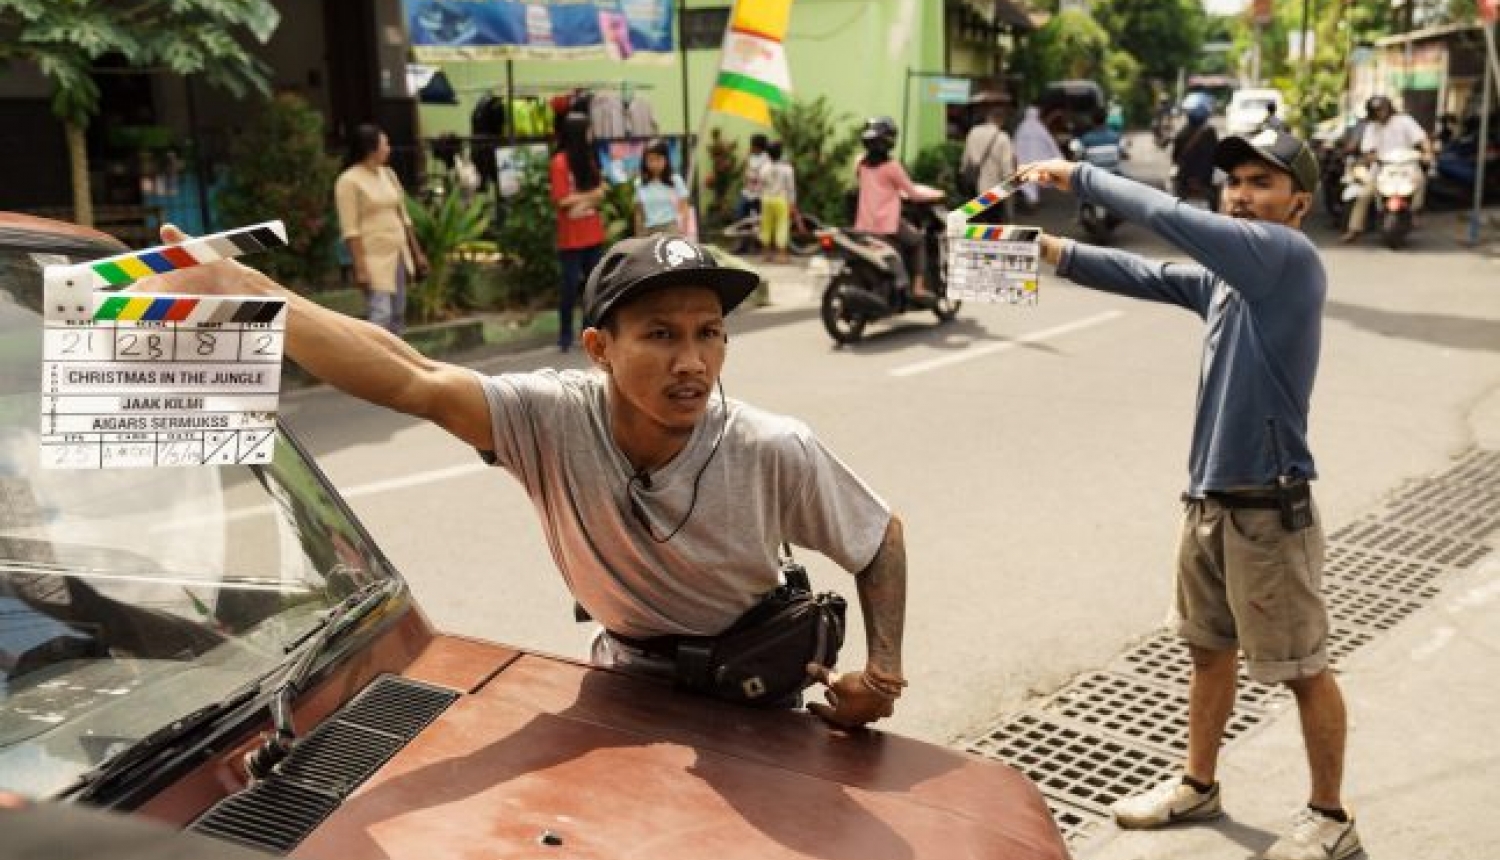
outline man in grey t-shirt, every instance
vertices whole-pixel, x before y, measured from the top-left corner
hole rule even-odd
[[[481,380],[493,424],[492,460],[522,481],[538,511],[551,551],[576,600],[604,628],[593,649],[596,662],[649,672],[666,669],[640,642],[667,635],[717,635],[777,585],[776,547],[783,541],[818,550],[856,575],[867,628],[869,660],[864,671],[832,675],[821,666],[813,674],[831,685],[832,708],[814,706],[823,716],[841,724],[859,724],[889,714],[903,684],[900,663],[905,567],[900,525],[884,503],[800,422],[727,399],[717,383],[728,349],[723,317],[747,296],[759,279],[754,273],[718,267],[705,249],[676,235],[662,234],[622,241],[608,252],[585,285],[583,346],[595,370],[512,374]]]
[[[1114,804],[1111,811],[1122,828],[1146,828],[1218,816],[1222,810],[1215,775],[1221,739],[1235,700],[1238,653],[1243,650],[1252,679],[1288,685],[1297,700],[1311,772],[1311,795],[1286,834],[1266,851],[1267,860],[1340,859],[1359,851],[1359,838],[1340,798],[1347,718],[1341,693],[1327,665],[1328,613],[1320,592],[1324,537],[1307,484],[1317,476],[1307,441],[1308,410],[1318,362],[1326,276],[1315,247],[1299,230],[1320,176],[1317,161],[1303,140],[1271,128],[1251,137],[1231,136],[1217,144],[1214,165],[1228,174],[1222,215],[1203,211],[1157,190],[1089,166],[1055,160],[1027,167],[1023,177],[1078,194],[1154,231],[1194,258],[1196,264],[1150,261],[1122,251],[1085,246],[1051,236],[1042,238],[1042,256],[1079,285],[1183,307],[1205,320],[1205,333],[1177,574],[1178,631],[1192,652],[1187,759],[1181,776]]]

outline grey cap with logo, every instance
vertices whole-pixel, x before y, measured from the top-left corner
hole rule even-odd
[[[728,315],[759,285],[760,277],[754,272],[719,265],[707,249],[679,235],[664,233],[650,236],[625,239],[612,246],[590,274],[585,286],[583,301],[583,321],[585,326],[599,326],[612,310],[631,299],[654,290],[677,286],[702,287],[714,291],[719,297],[723,314]]]
[[[1318,160],[1307,143],[1293,134],[1273,129],[1266,129],[1251,135],[1229,135],[1218,143],[1214,156],[1215,166],[1227,172],[1248,159],[1257,159],[1266,162],[1290,175],[1299,191],[1313,192],[1319,183],[1320,171]]]

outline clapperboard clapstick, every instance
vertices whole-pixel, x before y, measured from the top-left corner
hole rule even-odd
[[[153,299],[147,296],[113,297],[101,303],[96,313],[91,298],[93,291],[118,289],[143,278],[288,245],[284,226],[279,220],[198,237],[176,244],[170,244],[64,267],[46,268],[46,319],[63,321],[106,320],[269,322],[283,303],[240,302],[234,311],[234,318],[212,319],[202,315],[227,313],[225,303],[211,302],[194,303],[193,299],[173,298]]]

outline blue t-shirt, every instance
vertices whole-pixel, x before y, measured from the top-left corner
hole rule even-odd
[[[635,200],[637,205],[641,208],[645,227],[649,229],[659,227],[677,227],[678,202],[688,197],[687,188],[680,175],[672,174],[670,185],[659,181],[637,182]]]
[[[1229,217],[1201,210],[1163,192],[1084,164],[1073,175],[1076,194],[1153,230],[1193,258],[1197,263],[1159,262],[1117,250],[1069,242],[1056,271],[1082,285],[1127,296],[1179,305],[1195,312],[1206,321],[1195,422],[1191,445],[1189,494],[1199,498],[1206,492],[1272,484],[1280,471],[1310,479],[1317,477],[1307,438],[1310,399],[1319,362],[1322,315],[1327,289],[1326,273],[1315,247],[1302,232],[1280,224]]]

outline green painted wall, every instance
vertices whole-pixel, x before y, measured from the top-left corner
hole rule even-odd
[[[879,113],[894,117],[911,138],[907,141],[908,156],[944,136],[942,106],[918,103],[918,85],[912,82],[909,120],[902,122],[902,91],[908,71],[941,71],[943,59],[943,3],[935,0],[795,0],[786,44],[795,96],[802,99],[824,95],[854,122]],[[629,81],[646,86],[664,134],[685,130],[680,52],[666,61],[612,61],[603,60],[513,61],[513,79],[518,86],[565,85],[572,82]],[[471,106],[488,86],[504,92],[506,63],[501,61],[443,64],[463,103],[457,106],[421,106],[421,134],[428,137],[447,132],[468,134]],[[719,50],[689,51],[687,65],[688,127],[697,131],[719,63]],[[746,137],[759,128],[735,117],[714,114],[709,121],[734,136]],[[726,0],[688,0],[689,9],[726,7]]]

